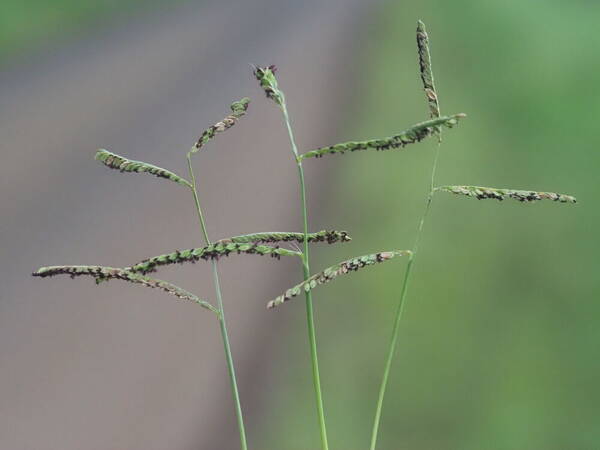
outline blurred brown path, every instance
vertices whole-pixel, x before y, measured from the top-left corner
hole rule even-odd
[[[99,26],[89,40],[58,49],[0,76],[0,189],[0,247],[0,449],[22,450],[117,449],[236,449],[237,435],[216,320],[195,305],[175,302],[161,293],[116,282],[97,287],[88,279],[35,280],[28,274],[40,265],[79,263],[125,265],[158,253],[202,244],[189,192],[180,186],[150,176],[117,174],[92,161],[95,148],[102,147],[185,174],[185,152],[203,129],[223,117],[232,101],[247,95],[253,99],[249,113],[233,130],[215,140],[196,160],[200,187],[212,238],[263,230],[298,229],[296,174],[279,112],[264,99],[251,77],[249,63],[278,64],[280,82],[286,93],[301,148],[327,144],[335,133],[336,113],[347,93],[343,74],[352,72],[352,46],[357,44],[357,22],[367,12],[357,0],[284,2],[261,0],[249,2],[205,2],[141,17],[117,30]],[[301,308],[274,313],[264,310],[265,302],[300,276],[296,261],[276,263],[268,258],[245,256],[227,259],[220,265],[231,332],[251,441],[255,435],[271,359],[278,358],[276,342],[287,316],[301,312]],[[212,300],[214,296],[207,265],[167,268],[159,275]],[[308,167],[308,176],[318,183],[327,183],[328,162]],[[317,188],[313,184],[308,200],[318,206]],[[314,228],[335,227],[313,218]]]

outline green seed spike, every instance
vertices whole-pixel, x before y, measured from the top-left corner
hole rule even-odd
[[[178,251],[153,257],[126,268],[127,271],[145,274],[155,271],[158,266],[189,262],[193,263],[201,259],[206,260],[213,260],[234,253],[240,254],[240,253],[270,256],[278,259],[282,256],[303,256],[300,252],[277,247],[268,246],[255,243],[245,243],[223,242],[219,241],[205,247]]]
[[[216,123],[203,132],[202,134],[194,145],[190,153],[196,153],[209,141],[217,134],[225,131],[235,125],[240,118],[245,115],[251,99],[244,98],[231,104],[230,106],[232,113],[224,118],[224,119]]]
[[[165,178],[185,186],[191,187],[190,183],[185,179],[168,170],[140,161],[130,160],[122,156],[115,154],[104,149],[99,149],[95,155],[95,159],[99,161],[108,167],[122,172],[149,173],[158,177]]]
[[[358,270],[364,267],[378,263],[384,262],[398,256],[408,256],[413,253],[408,250],[402,250],[400,251],[394,251],[382,252],[353,258],[342,262],[330,267],[319,273],[313,275],[303,282],[289,289],[283,294],[268,303],[266,308],[270,309],[280,305],[303,292],[307,292],[319,285],[327,283],[331,281],[340,275],[346,274],[349,272]]]
[[[44,278],[64,274],[71,276],[71,278],[78,276],[89,276],[94,277],[97,283],[107,280],[113,279],[117,279],[143,285],[148,287],[162,290],[180,299],[191,301],[217,314],[220,314],[211,304],[206,301],[200,299],[195,295],[166,281],[151,278],[119,268],[100,266],[87,266],[66,265],[62,266],[56,266],[42,267],[31,275]]]
[[[428,35],[426,31],[425,25],[420,19],[417,23],[417,30],[416,34],[418,51],[420,74],[430,111],[430,117],[435,118],[440,117],[440,111],[437,93],[435,87],[430,55]]]
[[[441,191],[472,197],[479,199],[496,199],[501,201],[507,198],[511,198],[523,202],[533,202],[547,199],[562,203],[576,203],[577,201],[575,197],[568,195],[550,192],[543,192],[486,187],[474,186],[442,186],[436,188],[435,191]]]
[[[277,80],[274,75],[277,69],[273,64],[267,67],[258,67],[254,66],[254,75],[259,82],[260,86],[265,92],[266,96],[280,106],[284,103],[284,95],[278,88]]]
[[[304,243],[304,234],[296,232],[263,232],[237,236],[217,241],[219,243],[225,243],[229,242],[240,243],[260,243],[293,242]],[[307,234],[308,241],[313,243],[324,242],[331,244],[338,242],[350,242],[351,238],[346,231],[324,230],[317,232]]]
[[[466,117],[465,113],[460,113],[450,116],[444,116],[419,123],[404,131],[394,136],[384,138],[365,141],[354,141],[336,144],[332,146],[319,148],[300,155],[300,159],[304,159],[314,157],[321,157],[326,154],[333,154],[337,153],[342,154],[348,151],[373,150],[384,150],[401,148],[409,144],[419,142],[425,138],[434,134],[436,127],[443,126],[450,128],[454,127],[460,119]]]

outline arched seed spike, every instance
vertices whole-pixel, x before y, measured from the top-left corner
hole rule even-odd
[[[460,113],[450,116],[444,116],[419,123],[404,131],[394,136],[378,139],[363,141],[353,141],[336,144],[332,146],[319,148],[300,155],[300,159],[304,159],[314,157],[322,157],[323,155],[358,151],[365,150],[385,150],[402,148],[409,144],[416,143],[434,134],[437,127],[444,126],[450,128],[454,127],[466,114]]]
[[[182,251],[176,251],[171,253],[160,255],[145,260],[124,269],[130,272],[145,274],[153,272],[160,266],[168,265],[177,263],[194,262],[201,259],[206,260],[217,259],[221,257],[228,256],[232,253],[237,253],[254,254],[274,257],[278,259],[282,256],[301,256],[301,252],[265,245],[260,245],[255,242],[248,242],[238,243],[232,242],[218,241],[208,246],[199,248],[194,248]]]
[[[237,236],[219,240],[218,243],[265,243],[288,242],[296,242],[300,243],[304,242],[304,234],[297,232],[263,232]],[[351,238],[346,231],[325,230],[307,234],[308,242],[314,243],[323,242],[330,244],[338,242],[350,242]]]
[[[98,149],[94,158],[109,168],[118,170],[122,172],[139,173],[148,173],[158,177],[167,179],[191,188],[191,184],[185,179],[170,171],[148,163],[128,159],[104,149]]]
[[[192,154],[197,152],[209,141],[216,136],[216,134],[223,132],[235,125],[240,118],[245,115],[251,99],[244,98],[231,104],[230,106],[232,113],[230,114],[220,121],[216,123],[203,132],[190,151]]]
[[[340,275],[346,274],[349,272],[358,270],[364,267],[386,261],[398,256],[408,256],[413,253],[408,250],[402,250],[400,251],[393,251],[383,252],[356,257],[342,262],[328,268],[323,271],[313,275],[301,283],[289,289],[283,294],[268,303],[266,308],[270,309],[280,305],[303,292],[309,291],[320,285],[330,282]]]
[[[56,266],[42,267],[32,274],[34,276],[44,278],[63,274],[68,275],[72,278],[79,276],[91,276],[98,282],[113,279],[117,279],[148,287],[162,290],[178,298],[196,303],[218,315],[219,311],[208,302],[200,299],[195,295],[169,282],[148,277],[119,268],[99,266],[62,265],[64,266]]]
[[[521,190],[498,188],[483,187],[477,186],[443,186],[435,188],[435,191],[440,191],[482,199],[496,199],[500,201],[509,198],[522,202],[532,202],[544,200],[550,200],[562,203],[576,203],[577,201],[575,197],[569,195],[550,192],[544,192]]]

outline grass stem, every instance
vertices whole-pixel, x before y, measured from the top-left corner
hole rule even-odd
[[[233,359],[228,334],[224,308],[218,271],[217,261],[212,259],[212,270],[215,289],[217,299],[219,315],[218,315],[222,339],[230,381],[232,394],[234,401],[240,441],[242,450],[248,450],[243,415]],[[207,245],[211,244],[207,231],[206,224],[199,199],[196,182],[191,159],[192,153],[190,152],[187,156],[188,166],[191,183],[191,189],[194,199],[203,235]]]
[[[324,410],[321,387],[318,361],[316,335],[315,329],[312,296],[310,291],[305,291],[306,305],[307,323],[312,369],[312,374],[317,410],[322,450],[328,450],[328,444]],[[281,108],[288,133],[291,146],[297,164],[300,187],[303,218],[303,229],[304,235],[302,264],[303,262],[303,274],[305,282],[310,276],[309,250],[308,239],[308,217],[306,197],[306,191],[304,173],[301,159],[299,155],[285,101],[282,94]]]
[[[371,438],[370,450],[375,450],[376,446],[383,404],[389,376],[398,341],[399,327],[402,317],[407,293],[412,270],[417,254],[423,228],[430,209],[435,189],[435,177],[441,143],[439,139],[433,162],[430,183],[430,191],[427,196],[425,209],[419,223],[413,247],[412,253],[409,258],[401,290],[398,306],[395,315],[391,338],[389,346],[382,380],[379,391]]]

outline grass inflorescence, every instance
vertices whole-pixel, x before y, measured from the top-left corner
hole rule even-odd
[[[435,86],[429,47],[429,39],[425,25],[420,19],[417,23],[417,30],[416,34],[419,65],[419,71],[422,83],[427,99],[430,112],[430,117],[435,118],[440,116],[440,111],[439,102]]]
[[[562,203],[577,203],[576,198],[570,195],[562,194],[551,192],[543,192],[523,190],[484,187],[476,186],[438,186],[435,190],[466,196],[473,197],[477,199],[495,199],[501,201],[508,198],[516,200],[520,202],[533,202],[543,200],[549,200]]]
[[[242,243],[265,243],[292,242],[303,243],[305,238],[304,233],[294,232],[263,232],[243,235],[242,235],[217,241],[223,243],[229,242]],[[326,230],[306,234],[306,237],[309,243],[325,243],[330,244],[348,242],[352,240],[346,231]]]
[[[131,272],[148,273],[156,271],[157,267],[174,264],[180,264],[188,262],[195,262],[201,259],[206,260],[213,260],[228,256],[231,254],[250,254],[268,256],[278,259],[282,256],[301,256],[301,253],[297,251],[255,243],[237,243],[231,242],[227,243],[215,242],[205,247],[188,249],[181,251],[180,250],[146,259],[128,268]]]
[[[194,153],[198,151],[218,133],[224,132],[236,124],[239,119],[246,114],[250,101],[247,97],[233,103],[230,107],[232,113],[228,115],[223,119],[210,127],[203,132],[194,145],[191,151]]]
[[[190,182],[178,175],[170,171],[154,165],[140,161],[131,160],[104,149],[99,149],[94,158],[109,168],[118,170],[121,172],[144,173],[148,173],[161,178],[165,178],[188,187],[190,186]]]
[[[390,137],[361,141],[350,141],[316,149],[305,153],[300,156],[303,159],[315,157],[321,157],[327,154],[343,154],[347,152],[351,152],[365,150],[385,150],[402,148],[408,145],[419,142],[435,133],[438,128],[442,126],[451,128],[458,124],[459,120],[467,116],[463,113],[441,117],[425,121],[417,124],[403,131],[396,135]]]
[[[318,286],[332,281],[340,275],[346,274],[358,270],[367,266],[387,261],[398,256],[408,256],[412,252],[405,250],[400,251],[388,251],[356,257],[341,262],[309,277],[308,279],[289,289],[283,294],[268,303],[266,308],[270,309],[280,305],[303,292],[309,291]]]
[[[140,284],[152,288],[159,289],[180,299],[187,300],[197,304],[213,312],[218,314],[218,311],[208,302],[200,299],[195,295],[171,283],[137,274],[125,269],[102,266],[86,266],[65,265],[61,266],[56,266],[42,267],[32,274],[33,276],[43,278],[61,275],[68,275],[72,278],[83,276],[89,276],[95,279],[97,283],[108,280],[114,279],[121,280],[136,284]]]
[[[91,277],[98,283],[113,280],[119,280],[161,290],[177,298],[193,302],[214,313],[219,324],[237,423],[241,450],[248,450],[243,412],[227,325],[218,267],[219,258],[235,254],[252,254],[272,257],[277,260],[284,256],[297,257],[301,265],[303,280],[268,303],[270,309],[304,293],[312,380],[314,389],[317,420],[322,450],[329,449],[325,411],[318,358],[313,292],[316,287],[328,283],[342,275],[401,256],[407,256],[406,268],[398,286],[398,298],[372,426],[370,450],[375,450],[386,390],[398,341],[400,324],[409,290],[409,284],[425,222],[436,192],[445,192],[481,199],[513,199],[523,203],[547,200],[563,203],[576,203],[576,199],[570,195],[547,192],[459,185],[436,186],[435,179],[442,129],[455,127],[466,115],[462,113],[442,116],[432,68],[429,37],[423,22],[418,21],[416,33],[419,74],[429,110],[429,118],[393,136],[361,141],[349,141],[300,153],[295,139],[285,96],[278,84],[275,66],[253,67],[253,73],[265,95],[280,109],[288,135],[292,156],[297,169],[302,225],[302,232],[263,232],[244,234],[213,241],[209,237],[195,176],[192,158],[219,134],[233,127],[247,112],[250,100],[246,97],[231,104],[231,113],[203,131],[187,153],[189,180],[170,171],[145,162],[132,160],[103,149],[97,150],[95,158],[109,168],[130,173],[146,173],[175,182],[190,189],[198,218],[203,244],[193,244],[186,250],[178,250],[145,259],[128,267],[112,267],[93,265],[67,265],[43,267],[33,273],[35,277],[44,278],[62,275]],[[303,164],[306,159],[358,151],[399,149],[411,144],[416,144],[435,134],[439,138],[431,169],[430,188],[425,200],[425,208],[419,221],[412,249],[381,252],[351,258],[333,265],[319,272],[311,273],[309,243],[344,243],[352,240],[346,231],[328,230],[310,232],[307,193]],[[200,299],[197,295],[166,281],[148,277],[148,273],[155,272],[159,267],[173,264],[194,263],[201,260],[208,261],[213,273],[215,303]],[[291,249],[280,247],[286,243]]]

